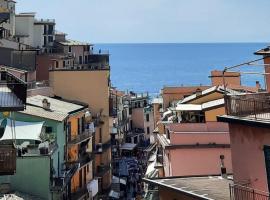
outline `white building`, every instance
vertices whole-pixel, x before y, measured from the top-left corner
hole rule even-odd
[[[39,20],[35,19],[35,13],[21,13],[17,15],[16,16],[16,26],[15,24],[16,35],[19,39],[19,42],[26,44],[32,47],[37,48],[44,49],[45,53],[47,50],[47,52],[51,51],[55,37],[55,20],[51,19],[43,19]]]

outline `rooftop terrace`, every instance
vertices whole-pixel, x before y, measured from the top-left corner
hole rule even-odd
[[[234,95],[225,96],[226,114],[227,112],[227,114],[223,116],[219,116],[218,119],[220,121],[225,121],[227,122],[231,120],[239,120],[247,122],[252,122],[259,123],[270,124],[270,94],[268,93],[256,93],[256,94]]]
[[[227,179],[223,179],[223,178],[216,176],[209,176],[205,177],[194,177],[180,178],[148,179],[144,179],[144,181],[158,186],[168,188],[187,195],[187,196],[196,197],[196,199],[217,200],[230,200],[230,195],[229,184],[233,182],[232,181]]]

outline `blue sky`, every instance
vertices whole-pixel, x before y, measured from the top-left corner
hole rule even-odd
[[[270,0],[163,0],[79,0],[75,1],[71,0],[17,0],[17,12],[28,12],[32,11],[36,12],[38,18],[52,18],[56,19],[58,30],[68,33],[69,38],[96,43],[118,43],[161,42],[266,42],[270,41],[270,28],[269,24],[270,14],[269,10],[270,4]]]

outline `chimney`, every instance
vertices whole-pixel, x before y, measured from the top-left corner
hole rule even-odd
[[[43,107],[45,110],[50,110],[50,104],[46,98],[45,97],[42,101]]]
[[[197,88],[195,94],[196,92],[196,96],[201,96],[202,94],[202,90],[199,88]]]
[[[258,90],[261,89],[261,85],[259,81],[256,81],[256,87]]]

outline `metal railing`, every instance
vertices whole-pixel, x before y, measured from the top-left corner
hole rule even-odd
[[[229,185],[230,189],[230,200],[269,200],[270,198],[270,197],[269,193],[253,189],[253,188],[248,187],[240,185],[235,184],[231,184]]]
[[[55,19],[35,19],[34,22],[39,23],[55,23]]]
[[[49,87],[50,86],[49,81],[45,80],[47,81],[42,81],[38,82],[34,81],[36,82],[27,82],[27,89],[34,89],[38,88]]]
[[[24,109],[26,103],[27,91],[27,86],[25,82],[6,71],[0,71],[1,80],[0,81],[0,105],[2,111],[15,111],[13,110],[19,111]]]
[[[80,164],[79,166],[81,166],[79,167],[83,166],[88,163],[94,159],[94,155],[92,151],[91,153],[83,153],[79,154],[78,158],[75,160],[69,161],[69,159],[66,163],[67,168],[70,168],[75,165]]]
[[[84,132],[75,136],[70,136],[68,139],[68,145],[72,145],[77,144],[92,137],[93,136],[93,132],[89,130],[85,130]]]
[[[239,95],[233,96],[225,96],[226,113],[229,115],[239,117],[246,117],[257,120],[270,120],[270,95],[266,93],[260,93],[256,94]]]

